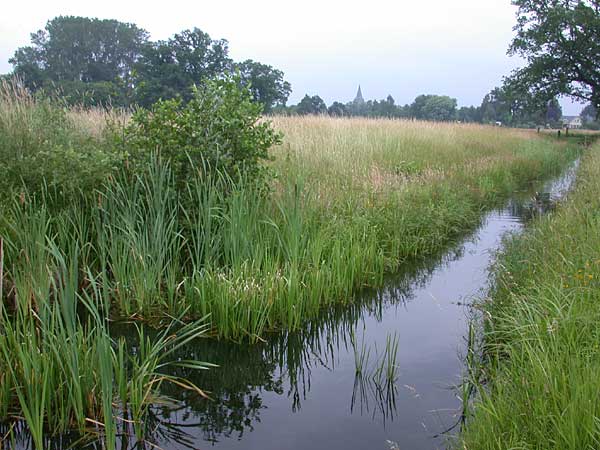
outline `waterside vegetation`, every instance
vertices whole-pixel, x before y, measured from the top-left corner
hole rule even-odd
[[[159,384],[172,381],[202,396],[199,387],[161,372],[176,349],[207,333],[221,338],[256,341],[273,329],[294,330],[332,304],[350,303],[357,289],[381,284],[385,273],[394,271],[406,260],[432,254],[478,223],[484,210],[498,204],[510,193],[559,170],[576,155],[567,144],[530,133],[489,127],[390,120],[338,119],[318,117],[262,119],[249,94],[233,76],[205,84],[188,103],[158,102],[151,114],[66,108],[57,100],[33,97],[17,83],[4,83],[0,91],[0,167],[2,171],[0,229],[3,252],[0,298],[0,420],[24,419],[37,448],[44,448],[45,435],[75,429],[83,434],[93,428],[104,436],[107,448],[114,448],[117,435],[131,423],[138,440],[144,440],[144,419],[148,406],[160,400]],[[135,352],[110,334],[115,320],[142,320],[165,330],[159,339],[149,340],[140,329]],[[209,366],[196,360],[176,363],[195,370]]]
[[[212,331],[221,337],[258,339],[265,331],[277,328],[294,329],[329,302],[350,301],[355,289],[380,284],[382,277],[408,259],[433,253],[465,230],[476,225],[484,210],[536,179],[558,171],[574,154],[563,144],[527,133],[490,127],[383,120],[308,118],[276,118],[272,125],[286,136],[284,143],[274,148],[268,170],[275,177],[254,176],[254,169],[232,177],[230,149],[220,161],[191,160],[184,180],[180,175],[181,159],[168,158],[173,135],[169,132],[152,143],[164,153],[149,157],[143,168],[128,156],[138,151],[125,140],[115,144],[112,117],[95,112],[65,113],[27,97],[17,102],[6,92],[2,101],[3,130],[2,163],[12,167],[13,178],[6,178],[2,234],[6,239],[5,298],[15,297],[22,276],[33,284],[30,296],[36,305],[48,295],[51,281],[46,272],[49,242],[75,240],[78,267],[83,279],[79,292],[86,291],[88,271],[98,283],[101,304],[111,304],[112,315],[150,319],[185,316],[189,318],[211,315]],[[220,127],[221,134],[240,140],[236,148],[243,148],[246,139],[262,140],[261,133],[234,136],[232,127]],[[217,139],[200,143],[212,149],[226,145]],[[60,114],[60,120],[46,120],[45,114]],[[45,153],[55,157],[40,164]],[[89,154],[82,159],[80,146]],[[252,168],[260,163],[253,157]],[[21,142],[16,152],[14,140]],[[90,126],[90,113],[96,123]]]
[[[472,372],[480,388],[473,405],[466,429],[462,434],[459,448],[470,449],[540,448],[549,449],[589,449],[598,447],[600,440],[598,424],[600,409],[597,401],[600,348],[598,342],[600,260],[600,176],[600,146],[596,143],[583,158],[575,189],[553,214],[536,220],[525,233],[508,241],[495,266],[496,285],[489,300],[483,303],[484,316],[483,345],[481,368]]]

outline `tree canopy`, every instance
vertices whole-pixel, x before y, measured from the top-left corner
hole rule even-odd
[[[299,103],[296,108],[296,112],[301,115],[316,114],[326,114],[328,110],[326,105],[324,101],[317,95],[311,96],[305,95]]]
[[[560,125],[560,120],[562,116],[562,109],[556,97],[543,101],[539,98],[523,97],[520,91],[510,89],[510,85],[506,85],[492,89],[484,98],[480,108],[481,119],[484,123],[497,122],[511,126],[521,126],[532,127],[549,125],[555,127]]]
[[[13,74],[20,78],[30,90],[44,89],[58,92],[69,101],[89,105],[104,105],[108,104],[126,106],[133,104],[149,107],[160,99],[164,100],[176,98],[186,102],[194,98],[193,87],[238,71],[240,82],[250,88],[254,100],[262,104],[265,111],[270,111],[274,105],[285,105],[291,89],[282,72],[268,65],[249,60],[236,64],[229,56],[228,42],[223,39],[213,40],[208,34],[197,28],[181,31],[165,41],[150,41],[148,33],[135,25],[114,20],[102,20],[83,17],[59,16],[47,22],[44,29],[31,34],[31,45],[19,48],[10,60],[14,68]]]
[[[240,63],[236,64],[235,68],[239,71],[242,81],[249,86],[250,91],[255,101],[262,104],[265,112],[270,112],[273,107],[285,105],[291,92],[291,86],[289,82],[285,81],[283,72],[268,65],[251,60],[247,60]]]
[[[31,34],[31,45],[19,48],[9,61],[14,67],[14,74],[20,77],[30,89],[48,88],[53,86],[64,91],[68,95],[85,91],[96,91],[103,101],[111,94],[120,99],[130,97],[133,86],[133,69],[148,38],[147,32],[133,24],[119,22],[115,20],[105,20],[68,16],[60,16],[48,21],[44,29]]]
[[[420,95],[415,100],[411,106],[411,113],[414,118],[423,120],[442,121],[454,120],[456,111],[457,100],[447,96],[431,95]]]
[[[145,45],[136,66],[136,77],[137,86],[136,99],[140,105],[148,107],[160,99],[164,100],[179,97],[188,102],[193,96],[192,87],[205,81],[216,77],[232,67],[233,62],[228,55],[228,42],[224,40],[214,40],[206,33],[197,28],[191,30],[184,30],[166,41],[150,42]]]
[[[526,58],[527,66],[517,70],[507,79],[507,83],[532,96],[548,100],[562,94],[584,102],[589,102],[596,107],[600,107],[600,0],[513,0],[513,4],[518,7],[517,15],[516,34],[508,53]]]

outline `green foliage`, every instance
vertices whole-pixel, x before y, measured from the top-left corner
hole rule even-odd
[[[420,95],[415,100],[411,106],[411,115],[417,119],[436,121],[445,121],[454,120],[456,112],[457,100],[447,96],[429,95]]]
[[[19,77],[31,91],[42,90],[51,94],[59,93],[69,104],[92,106],[129,106],[137,104],[148,108],[159,100],[181,98],[185,103],[193,97],[193,86],[221,76],[235,68],[240,72],[243,82],[250,87],[254,99],[263,105],[265,112],[277,105],[284,105],[291,91],[291,85],[283,79],[283,72],[268,65],[250,60],[235,64],[228,54],[228,43],[225,39],[215,40],[198,28],[184,30],[163,41],[150,42],[148,33],[135,25],[114,20],[104,20],[70,16],[59,16],[49,21],[44,29],[31,34],[32,45],[19,48],[10,60],[14,67],[13,76]]]
[[[472,106],[470,107],[462,107],[457,110],[457,114],[456,116],[458,121],[465,123],[477,123],[482,121],[481,108]]]
[[[80,131],[67,112],[58,101],[47,98],[34,98],[22,85],[14,81],[0,83],[0,170],[3,174],[0,178],[0,195],[5,196],[16,190],[22,190],[25,185],[30,193],[37,193],[44,189],[48,189],[64,197],[79,191],[91,191],[110,173],[120,167],[122,160],[121,154],[114,150],[112,138],[107,130],[99,140]]]
[[[335,101],[328,108],[328,115],[336,117],[340,117],[344,116],[349,115],[349,112],[347,106],[342,103]]]
[[[336,117],[367,117],[408,118],[431,121],[456,121],[468,123],[497,123],[517,127],[533,127],[547,124],[553,127],[561,127],[562,110],[556,97],[548,99],[539,96],[535,97],[513,84],[508,83],[500,88],[495,88],[485,96],[480,106],[462,107],[457,110],[457,100],[447,96],[431,95],[418,95],[411,104],[396,105],[394,98],[390,95],[381,100],[364,100],[361,93],[356,99],[345,104],[335,100],[327,110],[327,114]],[[287,107],[280,106],[273,111],[278,114],[285,115],[324,114],[325,110],[320,97],[306,95],[297,106]]]
[[[209,35],[198,28],[191,30],[184,30],[165,41],[149,42],[142,49],[140,58],[135,67],[134,75],[136,83],[136,100],[139,105],[150,108],[157,101],[177,98],[181,98],[185,102],[190,100],[194,97],[193,86],[214,78],[218,77],[231,68],[232,62],[228,55],[228,44],[226,40],[213,40]]]
[[[236,76],[207,83],[187,105],[175,100],[160,103],[154,112],[141,111],[127,131],[140,165],[118,166],[109,177],[101,170],[96,186],[72,198],[35,186],[1,205],[0,232],[6,246],[0,316],[0,418],[24,417],[39,448],[44,446],[47,431],[84,430],[90,418],[106,424],[98,427],[107,448],[112,448],[115,436],[131,428],[143,439],[149,403],[160,401],[161,383],[172,381],[200,393],[193,385],[158,371],[205,328],[196,322],[176,334],[169,326],[153,341],[139,328],[133,352],[122,339],[113,340],[114,318],[144,319],[158,326],[171,323],[173,316],[190,321],[210,315],[210,334],[229,339],[257,341],[271,329],[297,330],[309,319],[321,314],[325,306],[352,304],[356,290],[383,284],[384,273],[397,270],[402,261],[435,253],[478,222],[484,210],[522,186],[556,170],[570,158],[561,143],[487,127],[310,117],[274,120],[288,135],[286,145],[277,149],[286,154],[271,164],[279,176],[271,181],[270,196],[254,188],[261,152],[278,139],[270,124],[259,120],[260,108]],[[94,127],[86,130],[89,111],[67,110],[24,96],[0,110],[9,131],[7,142],[13,150],[29,139],[27,148],[42,149],[61,137],[85,139],[101,148],[112,141]],[[377,378],[396,376],[395,349],[378,364]],[[195,361],[179,360],[178,367],[194,370],[206,366]],[[215,150],[213,146],[242,155],[237,163]],[[72,183],[88,180],[73,170]],[[62,127],[41,126],[47,117]],[[9,157],[6,168],[24,163]],[[17,134],[24,119],[30,130]],[[396,344],[390,337],[387,347],[393,350]],[[161,158],[149,158],[158,148]],[[64,199],[58,209],[55,198]]]
[[[600,121],[597,120],[598,115],[597,110],[593,105],[589,104],[581,111],[580,116],[582,119],[582,124],[584,128],[592,130],[600,130]]]
[[[508,53],[518,55],[527,60],[527,66],[512,73],[509,82],[535,97],[541,97],[547,100],[562,93],[580,101],[589,101],[596,107],[600,107],[600,72],[596,62],[600,57],[600,5],[597,0],[562,1],[530,0],[513,0],[513,4],[518,7],[517,15],[516,34]]]
[[[127,104],[131,99],[133,84],[131,76],[135,64],[148,37],[148,33],[134,25],[113,20],[106,20],[69,16],[59,16],[47,22],[45,30],[39,30],[31,35],[32,45],[18,49],[10,61],[14,68],[14,75],[21,77],[30,89],[55,89],[57,85],[68,96],[76,93],[98,91],[101,86],[108,84],[110,88],[102,87],[103,91],[114,93],[112,101]],[[98,96],[94,104],[106,101],[106,97]],[[91,86],[83,85],[92,82]]]
[[[550,449],[573,450],[597,448],[600,440],[600,405],[596,400],[600,384],[598,373],[600,369],[600,261],[598,257],[600,246],[600,147],[596,144],[583,158],[577,177],[576,188],[553,214],[535,221],[525,233],[508,241],[495,266],[496,285],[490,299],[481,305],[486,319],[483,340],[484,361],[481,370],[486,382],[474,400],[472,412],[457,448],[480,449]]]
[[[388,95],[387,98],[380,101],[373,101],[371,105],[367,104],[368,108],[372,112],[369,114],[378,117],[396,117],[400,115],[400,110],[395,106],[395,101],[391,95]]]
[[[499,122],[506,124],[510,122],[512,114],[512,99],[507,98],[505,91],[501,88],[495,88],[485,95],[480,108],[481,112],[482,120],[487,123],[500,121]]]
[[[552,125],[550,126],[554,126],[559,125],[562,117],[562,108],[560,104],[556,98],[553,98],[546,103],[545,117],[546,123]]]
[[[295,112],[300,115],[311,115],[327,114],[327,107],[324,101],[317,95],[312,96],[312,97],[307,94],[302,99],[296,107]]]
[[[82,204],[73,205],[68,211],[49,213],[47,198],[39,195],[38,200],[26,198],[23,202],[14,202],[4,209],[0,229],[10,267],[5,275],[11,291],[1,300],[0,317],[0,421],[24,420],[37,450],[45,449],[48,435],[75,431],[85,435],[89,430],[90,419],[101,425],[97,429],[104,448],[114,449],[116,434],[128,432],[123,420],[134,420],[136,428],[141,426],[146,418],[148,404],[160,398],[160,383],[171,382],[197,390],[180,379],[159,373],[162,368],[170,364],[182,364],[171,359],[172,352],[208,331],[205,322],[193,322],[183,327],[176,321],[172,322],[153,343],[145,341],[142,329],[138,329],[137,339],[141,344],[133,351],[125,348],[122,342],[115,342],[110,334],[109,303],[103,297],[100,283],[92,274],[93,269],[89,265],[90,247],[81,247],[93,225]],[[196,361],[187,361],[185,367],[201,369],[210,366]]]
[[[235,178],[242,174],[248,178],[259,178],[263,172],[260,162],[269,158],[269,149],[281,141],[281,135],[274,130],[269,122],[261,120],[262,105],[254,102],[248,88],[242,85],[238,75],[210,81],[195,89],[192,99],[185,104],[179,99],[156,102],[151,111],[142,109],[135,113],[126,131],[126,146],[131,150],[135,160],[146,161],[156,150],[160,156],[171,163],[177,181],[180,185],[191,177],[193,168],[205,167],[213,171],[217,171]]]
[[[313,96],[305,95],[298,105],[292,106],[287,108],[280,106],[273,111],[278,114],[285,115],[308,115],[310,114],[315,115],[326,114],[336,117],[350,116],[357,117],[384,117],[393,118],[410,116],[408,105],[403,107],[395,104],[393,97],[389,94],[385,99],[379,100],[369,100],[365,102],[362,95],[351,102],[345,104],[335,100],[328,108],[318,95]]]
[[[43,89],[38,90],[37,94],[40,98],[43,94],[48,94],[53,97],[59,97],[61,101],[69,105],[75,105],[86,108],[95,107],[106,107],[124,105],[129,105],[132,101],[132,93],[130,89],[125,89],[122,83],[110,81],[95,81],[85,82],[77,80],[73,81],[69,80],[64,80],[60,81],[54,81],[45,84]]]
[[[589,104],[581,111],[580,115],[584,123],[588,122],[592,122],[596,120],[598,114],[597,110],[598,109],[591,104]]]
[[[532,127],[548,125],[552,127],[561,127],[562,108],[556,98],[552,98],[548,100],[540,96],[536,97],[532,96],[528,93],[523,91],[513,84],[509,83],[505,83],[502,87],[496,87],[485,96],[480,107],[481,120],[485,123],[490,123],[499,122],[505,125],[516,127]]]
[[[263,105],[264,112],[269,113],[274,106],[284,106],[291,92],[291,85],[284,80],[282,71],[275,69],[271,66],[250,60],[234,65],[240,74],[241,79],[245,85],[248,85],[254,100]]]

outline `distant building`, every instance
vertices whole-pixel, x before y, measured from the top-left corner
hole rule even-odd
[[[571,129],[580,129],[582,126],[583,122],[581,117],[579,116],[563,116],[561,119],[563,126],[567,127]]]
[[[358,89],[355,99],[353,100],[353,104],[356,105],[364,105],[365,102],[362,94],[361,87],[359,84]]]

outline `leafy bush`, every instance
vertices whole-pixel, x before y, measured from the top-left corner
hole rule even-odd
[[[280,143],[281,135],[273,129],[270,122],[261,120],[262,106],[252,101],[252,97],[248,87],[243,86],[238,75],[229,75],[221,79],[208,81],[200,87],[194,88],[194,96],[186,105],[179,99],[160,101],[155,104],[151,110],[141,109],[134,114],[125,134],[126,146],[132,153],[134,161],[145,163],[149,160],[149,155],[157,151],[162,158],[169,160],[179,185],[187,180],[193,167],[203,167],[226,174],[234,178],[243,175],[245,179],[258,179],[264,172],[259,162],[268,158],[268,150],[274,145]]]

